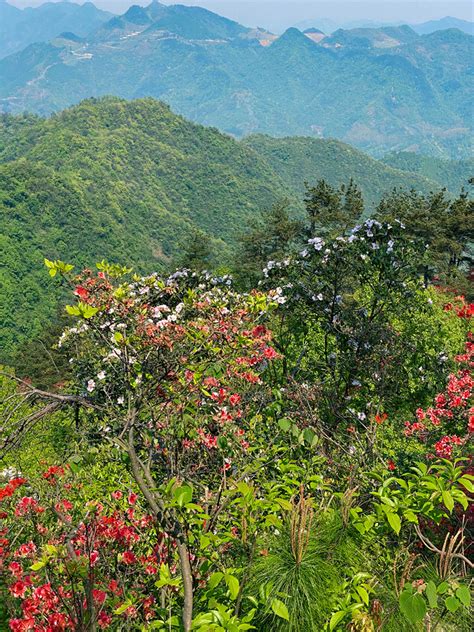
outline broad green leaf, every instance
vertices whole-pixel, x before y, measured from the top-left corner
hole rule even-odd
[[[290,428],[292,426],[292,422],[288,419],[287,418],[283,418],[278,421],[278,423],[279,427],[285,432],[287,432]]]
[[[438,603],[437,592],[436,586],[433,581],[429,581],[426,586],[425,592],[430,608],[436,608]]]
[[[465,487],[470,493],[474,493],[474,485],[471,480],[465,476],[463,476],[458,480],[458,484],[459,483]]]
[[[330,632],[332,632],[337,626],[344,618],[346,613],[345,611],[338,611],[332,615],[330,620],[329,627]]]
[[[79,316],[81,313],[78,307],[69,305],[67,305],[66,308],[65,307],[67,313],[74,316]]]
[[[368,605],[369,603],[369,596],[366,590],[363,586],[358,586],[357,585],[356,590],[359,595],[364,603],[364,604]]]
[[[37,571],[45,567],[46,563],[45,561],[39,561],[30,566],[30,569],[33,571]]]
[[[461,605],[461,602],[454,596],[450,596],[445,599],[445,603],[446,607],[449,611],[454,613],[458,610]]]
[[[446,507],[450,513],[451,513],[454,507],[454,501],[452,496],[450,492],[448,491],[444,491],[443,490],[442,495],[443,502]]]
[[[238,580],[235,576],[228,574],[225,575],[225,580],[227,587],[228,587],[231,599],[235,600],[237,597],[239,593],[240,585]]]
[[[275,615],[289,622],[289,615],[287,607],[281,600],[274,598],[271,604],[271,608]]]
[[[209,579],[208,584],[209,588],[214,589],[220,582],[224,575],[222,572],[214,572]]]
[[[456,596],[463,605],[467,607],[470,607],[471,603],[471,595],[470,591],[468,587],[464,585],[461,585],[456,591]]]
[[[449,589],[449,585],[448,583],[444,581],[437,587],[437,593],[441,595],[447,593],[445,592]]]
[[[410,623],[415,624],[422,621],[427,611],[426,603],[421,595],[417,593],[413,594],[405,590],[401,594],[399,600],[400,609]]]
[[[401,527],[401,522],[400,518],[397,513],[391,512],[387,512],[387,519],[391,527],[397,535],[399,534]]]
[[[182,507],[188,503],[191,502],[192,498],[193,492],[192,488],[188,485],[183,485],[176,489],[173,494],[178,506]]]

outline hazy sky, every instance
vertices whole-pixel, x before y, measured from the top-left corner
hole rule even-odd
[[[335,0],[331,1],[305,0],[182,0],[178,1],[162,0],[166,4],[182,4],[202,6],[250,26],[260,25],[273,30],[281,30],[297,23],[308,20],[316,23],[318,19],[328,19],[339,24],[363,20],[372,20],[378,22],[400,22],[415,23],[438,18],[448,15],[469,20],[473,20],[473,4],[468,0],[438,0],[420,1],[408,0],[375,0],[370,1],[352,0]],[[118,13],[122,12],[132,4],[148,5],[150,0],[93,0],[96,6]],[[10,3],[19,6],[30,6],[41,4],[41,0],[9,0]]]

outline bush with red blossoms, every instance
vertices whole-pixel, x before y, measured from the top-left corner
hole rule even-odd
[[[33,630],[40,632],[59,632],[63,630],[104,629],[119,625],[137,626],[157,618],[159,592],[154,586],[164,567],[176,573],[176,542],[164,533],[157,533],[152,516],[143,509],[136,494],[112,494],[102,502],[85,500],[74,489],[78,482],[68,469],[53,467],[43,473],[46,484],[15,477],[0,488],[1,534],[0,563],[0,581],[6,589],[4,599],[10,613],[10,629],[14,632]]]
[[[450,459],[454,456],[470,456],[472,452],[472,439],[474,431],[474,379],[472,375],[472,367],[474,363],[474,344],[470,338],[466,343],[465,352],[454,358],[459,368],[456,372],[450,374],[444,391],[436,395],[432,406],[416,409],[416,421],[405,421],[405,436],[415,436],[426,445],[429,452],[439,457]]]

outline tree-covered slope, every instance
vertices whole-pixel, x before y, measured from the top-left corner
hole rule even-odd
[[[0,347],[4,350],[45,324],[45,316],[51,315],[54,302],[46,296],[47,279],[43,269],[43,258],[71,260],[78,266],[92,263],[103,256],[116,261],[128,261],[145,269],[160,268],[178,251],[180,242],[197,227],[207,231],[224,257],[227,246],[253,215],[286,193],[283,183],[267,164],[251,150],[215,130],[197,126],[173,114],[166,105],[148,99],[128,103],[110,97],[100,102],[88,101],[48,120],[31,118],[4,119],[0,128],[0,164],[1,306],[0,320],[2,333]]]
[[[265,135],[254,135],[242,140],[243,144],[257,152],[265,159],[296,195],[301,196],[304,190],[304,182],[313,183],[317,180],[324,179],[334,186],[338,186],[347,182],[348,177],[352,177],[360,186],[369,209],[380,200],[381,195],[395,187],[412,188],[421,191],[427,191],[443,186],[426,177],[386,165],[348,145],[336,140],[315,139],[304,137],[273,138]]]
[[[49,282],[43,268],[43,258],[69,260],[79,268],[104,257],[114,261],[128,262],[144,271],[167,266],[180,254],[180,248],[199,228],[208,236],[221,261],[231,255],[237,238],[256,214],[283,197],[291,198],[294,213],[300,208],[304,179],[313,183],[321,177],[337,185],[355,177],[371,205],[396,185],[426,191],[437,186],[425,178],[393,169],[340,142],[303,138],[275,140],[265,136],[255,136],[239,142],[215,129],[193,124],[176,115],[163,103],[150,99],[127,101],[108,96],[101,100],[91,99],[48,119],[29,115],[0,117],[0,290],[2,297],[0,312],[0,345],[4,355],[19,341],[39,330],[54,312],[57,295],[46,291]]]
[[[435,181],[439,183],[440,187],[445,187],[450,191],[454,193],[459,193],[460,189],[468,187],[468,180],[474,176],[474,159],[458,160],[444,160],[430,156],[422,155],[411,152],[400,152],[389,154],[382,159],[383,163],[391,167],[420,175]]]

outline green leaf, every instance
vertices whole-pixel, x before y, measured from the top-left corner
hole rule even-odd
[[[79,316],[81,313],[78,307],[69,305],[67,305],[66,308],[65,307],[67,313],[74,316]]]
[[[115,614],[119,615],[124,613],[131,605],[133,605],[131,601],[129,600],[128,600],[125,602],[120,606],[114,610],[114,614]]]
[[[401,527],[401,522],[400,518],[397,513],[391,512],[387,512],[386,516],[389,523],[394,532],[398,535],[400,531]]]
[[[83,318],[88,319],[92,318],[98,311],[98,308],[96,308],[86,304],[80,303],[81,315],[82,313]]]
[[[285,432],[289,431],[289,430],[292,425],[292,421],[286,418],[283,418],[278,421],[278,423],[279,427]]]
[[[346,613],[345,611],[338,611],[332,615],[330,620],[329,627],[330,632],[332,632],[337,626],[344,618]]]
[[[286,606],[283,602],[278,599],[274,598],[271,603],[271,608],[275,615],[289,622],[289,615],[288,610]]]
[[[369,596],[365,588],[361,586],[357,586],[356,589],[357,592],[361,598],[364,603],[364,604],[368,605],[369,603]]]
[[[188,503],[191,502],[192,498],[193,492],[192,488],[188,485],[184,485],[174,490],[174,498],[179,506],[182,507]]]
[[[448,491],[443,491],[442,494],[443,503],[449,511],[451,513],[454,507],[454,501],[452,496],[450,492]]]
[[[436,608],[438,604],[437,591],[436,586],[433,581],[429,581],[426,586],[425,592],[430,608]]]
[[[449,589],[449,585],[448,583],[444,581],[437,587],[437,593],[441,595],[447,593],[445,592]]]
[[[470,591],[468,587],[464,585],[461,585],[456,591],[456,596],[463,605],[467,607],[470,607],[471,603],[471,595]]]
[[[46,566],[46,562],[44,561],[39,561],[30,566],[30,569],[33,571],[37,571],[41,569]]]
[[[225,581],[227,586],[229,590],[231,599],[235,600],[237,597],[239,593],[240,585],[238,579],[234,576],[229,574],[225,574]]]
[[[445,599],[445,604],[447,609],[451,612],[456,612],[461,605],[461,602],[454,596],[450,596]]]
[[[214,572],[210,577],[208,583],[208,587],[212,589],[214,589],[220,582],[224,575],[222,572]]]
[[[423,620],[427,610],[426,604],[422,596],[417,593],[413,594],[406,590],[405,590],[400,594],[399,603],[401,612],[403,613],[410,623],[415,624]]]
[[[120,343],[123,339],[124,338],[122,333],[118,331],[115,331],[113,335],[114,340],[116,343]]]
[[[466,476],[462,476],[464,477],[459,478],[458,483],[464,486],[470,493],[474,493],[474,485]]]

